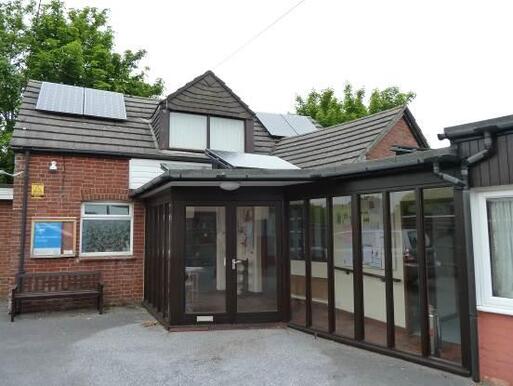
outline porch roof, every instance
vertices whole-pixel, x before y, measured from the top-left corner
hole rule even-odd
[[[316,169],[273,170],[267,169],[216,169],[194,170],[168,170],[144,185],[130,192],[131,197],[139,197],[143,195],[148,195],[172,186],[217,186],[222,182],[227,181],[238,182],[242,185],[251,186],[287,185],[332,179],[339,179],[365,175],[428,164],[434,161],[445,162],[458,162],[459,158],[454,150],[450,147],[428,150],[377,160],[364,161],[341,166]]]

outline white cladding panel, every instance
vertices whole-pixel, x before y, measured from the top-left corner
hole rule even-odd
[[[12,200],[13,198],[13,188],[0,188],[0,200]]]
[[[181,169],[185,170],[190,169],[211,169],[211,164],[176,161],[155,160],[149,159],[130,159],[129,166],[129,189],[136,189],[162,174],[164,172],[161,167],[162,162],[170,169]]]

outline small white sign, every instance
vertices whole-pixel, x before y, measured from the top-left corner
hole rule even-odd
[[[197,322],[213,322],[213,316],[211,315],[209,316],[197,316],[196,319]]]

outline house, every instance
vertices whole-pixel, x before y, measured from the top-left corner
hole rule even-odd
[[[290,327],[333,340],[479,379],[480,374],[509,380],[510,346],[496,342],[512,328],[508,281],[513,270],[508,270],[506,226],[512,173],[508,155],[513,117],[445,129],[452,146],[431,150],[408,107],[400,107],[329,128],[320,128],[311,119],[290,114],[255,113],[220,79],[209,70],[160,101],[76,87],[31,81],[27,86],[11,145],[15,152],[16,177],[13,186],[11,220],[0,220],[0,227],[10,232],[0,260],[0,290],[4,296],[19,272],[102,271],[107,304],[141,302],[165,326],[229,323],[287,322]],[[491,249],[484,228],[471,232],[471,227],[486,227],[489,216],[495,249]],[[500,265],[480,266],[492,252]],[[493,280],[499,266],[503,276]]]

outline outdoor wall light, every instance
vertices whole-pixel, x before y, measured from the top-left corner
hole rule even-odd
[[[221,182],[220,184],[220,188],[227,191],[232,191],[236,190],[240,187],[240,183],[239,182],[227,181],[225,182]]]
[[[57,165],[57,161],[53,160],[50,163],[49,167],[49,171],[53,173],[57,172],[58,169]]]

